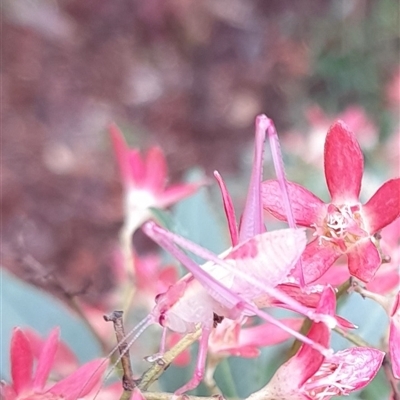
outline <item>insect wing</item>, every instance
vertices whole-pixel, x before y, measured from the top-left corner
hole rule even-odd
[[[209,259],[219,266],[223,266],[227,263],[211,253],[204,250],[205,254],[200,254],[196,250],[198,246],[175,234],[164,229],[152,222],[147,222],[143,227],[143,231],[163,248],[170,253],[187,268],[192,275],[199,281],[213,298],[220,302],[226,307],[233,310],[242,300],[239,296],[235,295],[232,290],[225,286],[195,262],[178,248],[177,245],[181,246],[201,257],[205,257]]]
[[[235,265],[237,269],[248,274],[266,286],[274,287],[285,281],[290,272],[293,268],[303,252],[307,241],[304,229],[282,229],[257,235],[232,250],[225,258],[225,260],[235,260]],[[252,299],[256,296],[261,295],[260,290],[255,290],[254,286],[240,277],[236,277],[235,282],[232,288],[236,293],[242,293],[247,298]]]

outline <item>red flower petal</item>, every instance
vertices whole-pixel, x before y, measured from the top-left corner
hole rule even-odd
[[[146,180],[144,183],[146,188],[150,191],[156,194],[161,193],[164,189],[166,184],[167,174],[167,167],[165,158],[163,153],[161,149],[157,147],[153,147],[148,150],[145,167],[146,169]]]
[[[169,206],[195,193],[205,182],[198,182],[200,183],[188,184],[181,184],[172,186],[166,189],[164,193],[158,197],[157,202],[157,207],[164,208]]]
[[[325,203],[312,193],[303,187],[293,182],[288,182],[289,199],[290,197],[293,212],[296,223],[303,226],[310,226],[318,221],[325,208]],[[262,189],[261,187],[263,207],[275,217],[281,220],[287,220],[286,211],[283,204],[282,197],[278,181],[276,180],[267,180],[262,183]]]
[[[18,400],[17,397],[17,395],[14,390],[12,386],[4,384],[3,382],[0,382],[0,399],[5,400]]]
[[[339,286],[345,282],[350,276],[347,263],[345,264],[336,265],[331,268],[313,284],[318,284],[325,285],[329,284],[334,287]]]
[[[383,184],[366,204],[362,208],[369,225],[369,232],[371,235],[388,225],[400,216],[400,178],[387,181]]]
[[[319,244],[319,240],[317,239],[308,244],[305,250],[302,255],[301,260],[303,268],[304,278],[306,284],[310,284],[322,276],[332,265],[341,254],[340,252],[330,245],[325,243]]]
[[[245,346],[259,347],[275,345],[291,338],[291,335],[280,328],[270,323],[265,323],[259,325],[241,329],[239,333],[238,344],[237,348],[241,348]],[[304,321],[302,318],[286,318],[279,321],[292,329],[299,331]]]
[[[232,356],[246,358],[255,358],[259,356],[260,355],[260,351],[261,350],[256,347],[252,346],[245,346],[241,347],[236,347],[223,349],[221,352],[223,354],[228,354]]]
[[[107,367],[107,359],[98,359],[87,363],[82,366],[71,375],[56,384],[47,391],[51,393],[62,396],[67,400],[75,400],[88,394],[95,388],[100,386],[102,381],[102,376]]]
[[[128,153],[129,175],[127,178],[128,182],[132,182],[136,188],[142,188],[144,185],[146,177],[146,171],[145,164],[142,158],[140,151],[137,149],[128,149]]]
[[[33,383],[33,389],[36,391],[41,391],[45,385],[51,369],[53,365],[53,363],[57,350],[59,339],[59,328],[54,328],[51,332],[44,345],[40,355],[38,361]]]
[[[376,376],[381,366],[385,353],[374,348],[364,347],[354,347],[337,352],[331,357],[327,358],[327,363],[332,363],[341,367],[341,379],[338,383],[344,388],[348,387],[345,393],[349,393],[354,390],[358,390],[368,385],[371,380]]]
[[[400,295],[398,292],[396,299],[390,325],[389,343],[389,347],[392,364],[393,373],[396,379],[400,379]]]
[[[30,344],[26,337],[20,328],[15,328],[11,340],[11,374],[13,383],[13,387],[17,395],[21,393],[25,389],[30,388],[32,384],[32,377],[33,357]]]
[[[118,164],[122,178],[125,182],[130,179],[131,175],[131,171],[129,163],[129,159],[128,154],[129,154],[129,150],[121,131],[119,129],[114,123],[109,126],[109,131],[111,138],[114,151]]]
[[[350,274],[356,277],[364,282],[369,282],[374,276],[381,264],[381,258],[378,251],[376,247],[369,238],[359,241],[348,253],[348,265]]]
[[[306,344],[303,344],[296,356],[296,364],[301,367],[302,371],[301,378],[299,382],[299,387],[301,386],[311,377],[318,371],[325,358],[319,351]],[[329,347],[330,335],[330,329],[324,323],[320,322],[318,323],[313,323],[307,335],[307,337],[317,343],[321,344],[325,347]]]
[[[328,188],[334,203],[339,205],[350,200],[357,201],[359,196],[364,165],[362,152],[354,134],[349,129],[343,121],[337,121],[329,130],[326,138],[324,152],[324,161],[325,175]]]
[[[303,343],[298,352],[292,359],[287,362],[287,365],[291,365],[291,369],[300,369],[295,379],[299,379],[299,381],[295,383],[300,387],[312,376],[318,371],[325,358],[325,356],[319,351],[306,344]],[[329,347],[330,337],[330,330],[324,322],[313,322],[312,326],[307,334],[308,338],[316,343],[318,343],[327,348]],[[336,304],[335,292],[331,287],[327,286],[321,295],[319,303],[317,307],[318,312],[334,316]]]

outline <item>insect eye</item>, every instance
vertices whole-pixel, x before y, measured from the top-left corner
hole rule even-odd
[[[155,297],[155,302],[157,305],[160,299],[163,294],[161,292],[159,295],[158,293]]]
[[[159,318],[159,324],[164,327],[164,324],[166,319],[164,314],[161,314]]]

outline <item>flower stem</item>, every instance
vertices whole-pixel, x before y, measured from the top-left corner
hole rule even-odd
[[[343,329],[339,327],[335,327],[334,330],[336,332],[340,335],[348,340],[357,346],[366,347],[373,347],[373,346],[359,336],[355,334],[348,332]]]
[[[142,390],[146,390],[152,383],[158,379],[174,359],[182,352],[198,339],[201,335],[202,331],[199,326],[194,333],[190,333],[185,336],[171,349],[165,353],[161,359],[154,363],[152,367],[147,371],[143,375],[137,387]]]

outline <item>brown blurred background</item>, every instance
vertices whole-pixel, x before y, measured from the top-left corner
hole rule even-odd
[[[4,0],[2,20],[3,63],[1,72],[2,90],[2,249],[3,265],[25,279],[56,291],[84,292],[88,300],[94,301],[112,285],[111,254],[122,221],[121,188],[106,130],[107,124],[114,121],[122,127],[130,144],[145,147],[156,142],[165,150],[170,168],[172,182],[191,166],[200,165],[209,173],[216,168],[223,173],[236,173],[244,146],[253,140],[252,127],[255,115],[263,111],[273,118],[280,132],[295,126],[305,128],[305,112],[310,105],[316,104],[333,115],[353,103],[361,104],[379,128],[383,139],[395,124],[388,113],[385,91],[399,65],[398,2],[387,1],[233,0]]]

